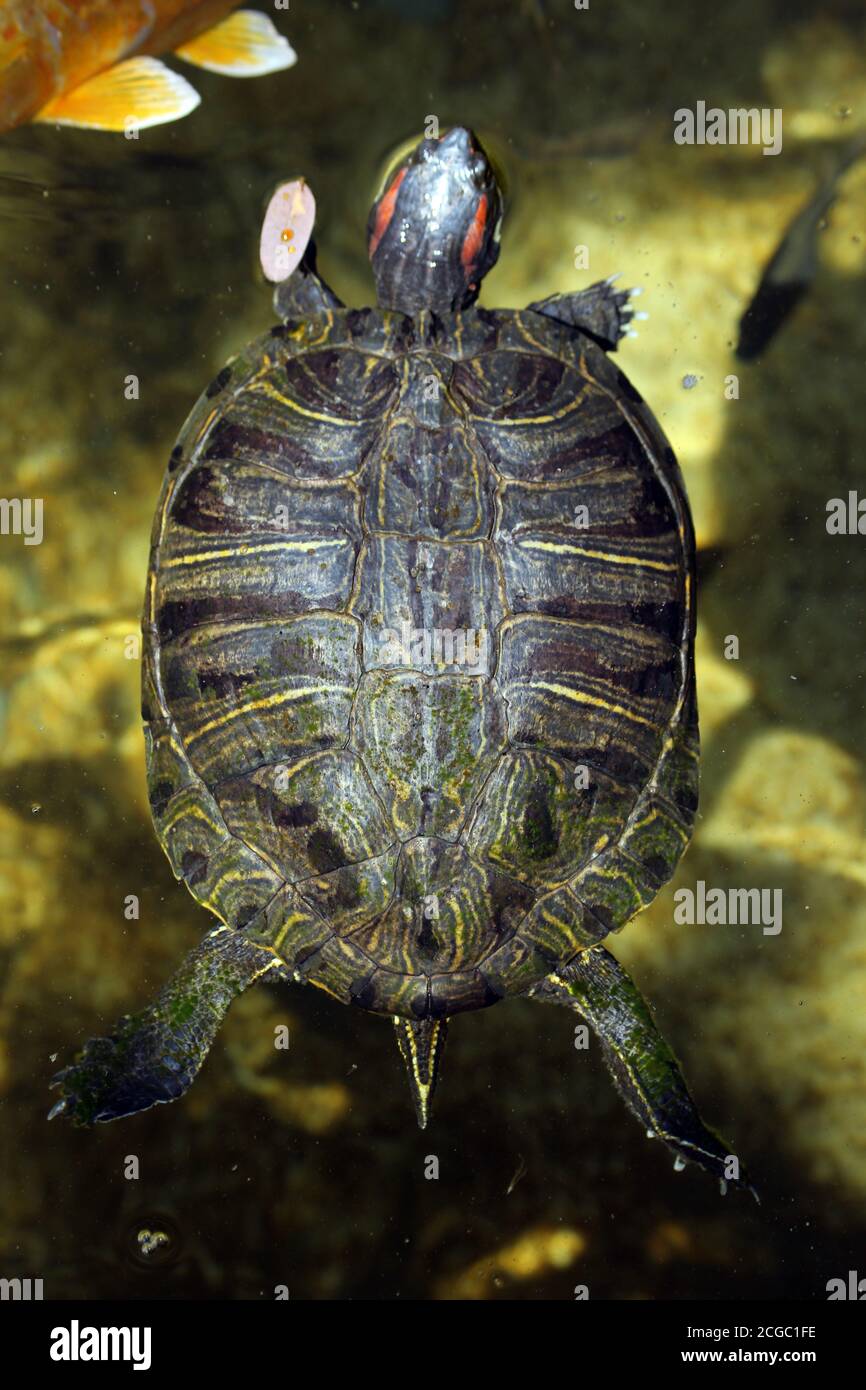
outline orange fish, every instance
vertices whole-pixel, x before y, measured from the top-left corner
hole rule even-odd
[[[158,56],[170,52],[187,62],[228,76],[251,77],[289,68],[296,60],[296,54],[268,17],[256,11],[236,10],[237,0],[0,0],[0,132],[29,120],[96,129],[125,132],[182,118],[199,104],[200,97],[186,79],[160,62]]]

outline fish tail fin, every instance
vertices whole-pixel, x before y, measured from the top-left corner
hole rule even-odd
[[[225,75],[237,77],[255,77],[290,68],[297,60],[297,56],[286,38],[280,34],[269,17],[257,11],[238,10],[216,25],[175,50],[176,56],[193,65]]]
[[[179,74],[172,71],[157,59],[149,57],[136,57],[121,62],[49,102],[34,119],[38,122],[117,132],[125,132],[177,120],[189,114],[199,103],[200,97],[193,87]]]

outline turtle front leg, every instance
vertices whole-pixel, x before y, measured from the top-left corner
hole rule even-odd
[[[646,314],[635,314],[629,301],[639,290],[618,290],[614,288],[615,276],[574,293],[554,295],[528,305],[528,309],[542,314],[588,334],[606,351],[615,350],[622,337],[628,334],[635,335],[629,326],[633,318],[645,318]]]
[[[64,1114],[80,1125],[113,1120],[176,1099],[188,1089],[204,1062],[223,1017],[234,998],[261,975],[280,966],[280,959],[264,948],[252,945],[240,932],[222,926],[209,934],[187,957],[150,1005],[140,1012],[120,1019],[110,1037],[89,1039],[78,1059],[56,1075],[51,1084],[62,1092],[49,1117]]]
[[[753,1191],[744,1170],[726,1145],[703,1124],[673,1054],[656,1027],[648,1005],[625,970],[603,946],[594,946],[583,952],[569,967],[547,978],[529,992],[532,997],[542,1002],[561,1004],[574,1010],[587,1021],[601,1040],[604,1059],[623,1098],[651,1136],[661,1138],[674,1154],[677,1169],[692,1161],[722,1180]]]
[[[282,321],[299,320],[318,316],[327,311],[343,307],[343,303],[320,277],[316,269],[316,249],[312,240],[298,265],[288,278],[274,286],[273,302],[275,310]]]

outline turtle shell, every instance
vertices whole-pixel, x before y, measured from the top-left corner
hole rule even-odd
[[[693,535],[677,463],[651,413],[605,353],[585,336],[534,311],[473,311],[450,317],[337,309],[272,331],[224,367],[196,405],[171,456],[155,521],[145,615],[144,699],[150,799],[156,828],[175,873],[221,920],[274,950],[291,976],[372,1011],[410,1018],[451,1015],[524,992],[629,920],[669,878],[688,842],[697,802],[698,748],[693,668]]]

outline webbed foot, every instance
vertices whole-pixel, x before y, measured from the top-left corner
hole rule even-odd
[[[614,286],[615,276],[574,293],[553,295],[541,301],[531,303],[528,308],[579,330],[591,337],[606,351],[615,350],[622,337],[635,334],[630,325],[634,318],[647,318],[645,314],[636,314],[629,301],[641,290],[617,290]]]
[[[278,959],[263,948],[250,944],[241,933],[223,926],[210,933],[186,958],[152,1003],[137,1014],[120,1019],[110,1037],[89,1039],[78,1058],[54,1077],[51,1086],[60,1089],[60,1097],[48,1117],[64,1114],[82,1126],[116,1119],[177,1098],[187,1090],[203,1064],[223,1017],[234,998],[261,975],[279,965]]]
[[[727,1184],[748,1189],[758,1198],[738,1158],[723,1141],[703,1124],[674,1056],[655,1025],[649,1007],[624,969],[602,945],[587,949],[566,969],[552,976],[529,992],[538,1001],[560,1004],[573,1009],[588,1022],[601,1041],[605,1061],[623,1098],[651,1137],[659,1137],[674,1154],[676,1169],[692,1161],[721,1180],[723,1192]]]

